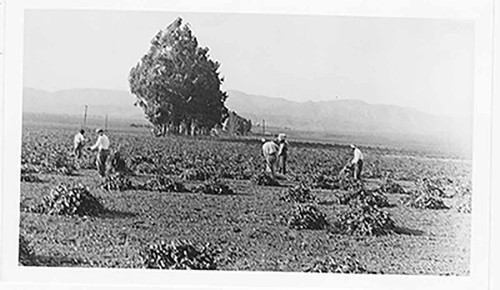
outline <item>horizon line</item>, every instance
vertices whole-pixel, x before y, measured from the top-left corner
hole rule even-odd
[[[292,103],[297,103],[301,104],[308,103],[314,103],[318,104],[324,102],[346,101],[353,102],[359,102],[371,105],[378,106],[386,106],[393,107],[401,109],[407,109],[431,116],[443,117],[446,118],[458,119],[473,118],[469,117],[461,115],[440,115],[433,113],[426,112],[416,108],[408,106],[404,106],[392,104],[382,103],[374,103],[360,99],[350,99],[344,98],[321,100],[312,100],[310,99],[301,101],[293,100],[280,96],[278,97],[260,94],[253,93],[249,93],[238,89],[231,88],[224,91],[227,92],[232,91],[242,93],[248,96],[266,97],[267,98],[282,100]],[[92,88],[86,87],[72,88],[52,90],[41,89],[27,86],[23,86],[23,90],[28,89],[41,91],[49,93],[54,93],[66,91],[79,90],[93,90],[110,91],[123,92],[127,93],[132,96],[135,96],[127,90],[123,89],[101,88]]]

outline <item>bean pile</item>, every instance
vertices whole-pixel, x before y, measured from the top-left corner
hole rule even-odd
[[[142,253],[143,267],[149,269],[179,269],[202,270],[214,270],[217,268],[215,260],[216,252],[209,244],[205,245],[194,245],[191,241],[183,240],[175,240],[167,244],[163,241],[158,244],[151,245]]]
[[[195,192],[214,195],[234,195],[235,193],[230,187],[218,179],[213,179],[203,183],[203,184],[199,186],[194,188],[193,191]]]
[[[105,180],[101,183],[100,188],[101,188],[108,191],[119,191],[130,190],[135,189],[135,188],[132,181],[125,175],[121,174],[112,174],[114,175],[110,175],[106,176]]]
[[[185,187],[183,183],[175,181],[172,179],[164,175],[155,175],[143,183],[138,185],[137,189],[149,191],[168,192],[189,192],[189,190]]]
[[[304,185],[305,184],[300,184],[296,186],[285,190],[284,190],[283,194],[280,198],[280,200],[287,202],[309,203],[315,202],[316,201],[316,197],[311,193],[311,189]]]
[[[333,226],[330,230],[332,234],[359,235],[366,235],[370,236],[375,235],[377,236],[382,235],[386,235],[394,232],[395,228],[395,223],[390,214],[375,207],[368,204],[360,205],[350,206],[348,211],[342,214],[333,224]]]
[[[98,199],[93,196],[89,191],[89,189],[81,184],[72,185],[60,184],[57,187],[51,190],[50,194],[43,197],[42,203],[32,209],[33,212],[60,215],[67,215],[92,216],[101,214],[105,212],[105,209]]]
[[[371,206],[375,206],[380,208],[383,207],[389,207],[390,203],[388,202],[388,198],[379,190],[368,190],[364,188],[360,188],[358,189],[349,191],[339,196],[339,202],[344,205],[360,203],[365,203]]]
[[[320,230],[325,228],[329,225],[326,219],[326,215],[313,205],[309,204],[297,204],[294,209],[288,222],[288,226],[293,229],[305,229]]]
[[[383,193],[390,194],[406,194],[406,192],[403,187],[392,179],[388,178],[384,180],[384,181],[380,188]]]
[[[192,180],[200,181],[204,181],[209,179],[211,175],[207,171],[200,168],[189,168],[191,169],[187,169],[182,173],[178,176],[182,179],[189,181],[194,181]]]
[[[325,258],[317,259],[309,265],[302,271],[306,272],[328,273],[351,274],[359,274],[368,273],[368,272],[365,266],[361,264],[358,260],[348,255],[343,259],[336,258],[329,256]]]
[[[21,182],[39,183],[40,183],[44,181],[36,174],[21,174]]]
[[[28,266],[33,264],[34,256],[34,252],[26,238],[23,235],[19,235],[19,263],[22,265]]]
[[[278,186],[280,185],[277,181],[272,179],[269,175],[266,174],[261,172],[262,173],[255,174],[251,177],[251,181],[255,184],[261,186]]]

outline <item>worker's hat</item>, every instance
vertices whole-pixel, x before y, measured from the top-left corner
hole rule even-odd
[[[284,133],[280,133],[278,136],[278,140],[285,140],[286,139],[286,135]]]
[[[356,147],[354,144],[350,144],[350,148],[353,149],[357,148]]]
[[[95,133],[100,133],[105,131],[101,128],[97,128],[95,131],[97,132]]]

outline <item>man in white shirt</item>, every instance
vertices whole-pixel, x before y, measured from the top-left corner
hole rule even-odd
[[[353,175],[354,179],[359,180],[361,176],[361,173],[363,165],[363,161],[364,157],[360,149],[358,148],[353,144],[351,144],[350,147],[352,149],[353,153],[353,158],[350,163],[351,166],[354,167],[354,171]]]
[[[85,138],[84,136],[85,132],[82,128],[74,137],[74,155],[76,159],[80,159],[82,155],[82,150],[84,146],[85,142]]]
[[[262,139],[263,145],[262,144],[262,149],[266,164],[266,170],[267,172],[271,172],[272,179],[275,180],[275,170],[277,163],[277,159],[278,161],[277,155],[279,150],[279,146],[273,141],[267,141],[264,139]]]
[[[106,161],[108,157],[110,152],[109,150],[110,142],[108,138],[104,133],[104,130],[100,128],[99,127],[96,131],[97,135],[98,133],[98,138],[95,144],[91,147],[90,146],[90,150],[94,151],[97,150],[97,156],[96,163],[98,172],[100,176],[104,178],[106,175]]]

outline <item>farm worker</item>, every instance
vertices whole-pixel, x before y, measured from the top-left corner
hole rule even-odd
[[[364,157],[360,149],[358,148],[353,144],[351,144],[350,147],[353,152],[353,158],[350,163],[351,166],[354,167],[353,175],[354,179],[359,180],[361,176],[361,173],[363,165],[363,161]]]
[[[262,144],[262,149],[266,164],[266,170],[267,172],[271,172],[272,179],[275,180],[275,169],[277,164],[277,160],[278,160],[277,156],[279,149],[279,148],[278,144],[274,141],[267,141],[264,139],[262,139],[263,145]]]
[[[75,155],[76,159],[80,159],[82,155],[82,150],[84,146],[85,142],[85,138],[84,136],[85,132],[82,128],[74,137],[74,157]]]
[[[122,152],[121,154],[122,148],[120,144],[118,147],[118,148],[114,154],[112,154],[111,161],[111,167],[116,173],[123,174],[127,173],[127,166],[125,161],[122,156]]]
[[[98,135],[98,138],[95,144],[89,149],[92,151],[98,150],[97,155],[96,163],[98,172],[100,176],[104,178],[106,174],[106,161],[109,155],[109,152],[110,142],[108,138],[104,133],[104,129],[99,128],[95,130]]]
[[[278,155],[278,159],[279,169],[282,174],[286,174],[286,164],[288,147],[288,143],[286,140],[286,135],[282,133],[278,135],[278,141],[277,139],[279,146]]]

